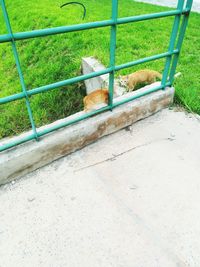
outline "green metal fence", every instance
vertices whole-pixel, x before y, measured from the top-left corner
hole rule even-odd
[[[5,144],[0,147],[0,152],[33,139],[39,140],[39,137],[58,129],[72,124],[82,120],[106,110],[111,110],[117,106],[150,93],[160,90],[172,85],[180,51],[187,26],[188,20],[192,5],[193,0],[178,0],[177,9],[163,12],[128,17],[118,18],[118,0],[112,0],[112,16],[110,20],[101,21],[75,25],[50,28],[25,32],[13,33],[6,8],[4,0],[0,0],[0,2],[8,34],[0,35],[0,43],[11,42],[14,56],[23,92],[0,98],[0,104],[4,104],[12,101],[16,101],[20,99],[25,99],[30,121],[32,128],[32,133],[28,136],[24,137],[19,140]],[[104,70],[72,78],[40,87],[29,90],[27,90],[20,64],[20,60],[15,42],[21,40],[71,32],[87,30],[102,27],[111,27],[110,42],[110,66]],[[44,130],[37,130],[34,121],[29,100],[29,98],[33,95],[46,92],[63,86],[93,78],[107,73],[109,73],[109,104],[105,107],[85,114],[73,120],[67,122],[63,122],[55,126],[50,126]],[[175,16],[174,23],[172,29],[168,51],[160,54],[115,66],[116,37],[117,25],[155,19],[170,16]],[[142,93],[139,91],[133,96],[113,104],[113,98],[114,80],[115,72],[122,69],[159,59],[166,58],[166,60],[161,85],[150,89]]]

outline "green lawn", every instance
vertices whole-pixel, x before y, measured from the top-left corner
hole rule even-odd
[[[107,66],[109,62],[109,47],[110,27],[98,29],[26,40],[16,42],[27,88],[30,89],[79,75],[82,56],[94,56],[100,59]],[[155,54],[167,51],[173,17],[118,26],[116,63],[119,64]],[[7,0],[6,4],[14,32],[23,31],[74,24],[82,23],[82,9],[78,6],[69,6],[63,9],[58,8],[61,4],[67,2],[44,0],[27,1],[23,0],[14,1]],[[200,114],[200,15],[192,12],[177,71],[182,71],[182,76],[176,80],[176,100],[192,111]],[[76,84],[31,97],[31,105],[37,127],[67,116],[82,109],[82,99],[85,93],[83,84]],[[0,106],[0,138],[19,133],[30,128],[30,125],[24,100],[13,102]],[[10,44],[0,44],[0,97],[7,96],[21,91],[20,85],[14,61]],[[87,8],[87,15],[84,22],[109,19],[111,12],[111,0],[82,0]],[[168,9],[166,8],[133,2],[132,0],[119,0],[119,17],[163,11]],[[116,75],[129,73],[142,68],[151,68],[162,72],[165,60],[161,60],[124,70]],[[0,33],[6,33],[4,22],[0,11]]]

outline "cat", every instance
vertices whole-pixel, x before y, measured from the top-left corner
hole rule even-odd
[[[128,91],[133,91],[138,84],[145,83],[152,84],[150,83],[156,82],[156,78],[162,79],[162,75],[158,72],[153,70],[144,69],[146,70],[140,70],[128,75],[123,76],[119,76],[119,81],[122,87],[127,87]]]
[[[85,112],[96,109],[98,104],[108,104],[109,95],[108,90],[109,89],[98,89],[84,97],[83,101],[84,105],[84,110]]]

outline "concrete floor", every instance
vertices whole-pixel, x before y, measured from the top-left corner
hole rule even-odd
[[[135,0],[135,1],[148,3],[153,4],[159,5],[162,6],[176,7],[178,2],[178,0]],[[200,0],[193,0],[193,5],[192,10],[199,13],[200,11]]]
[[[121,267],[200,267],[200,163],[200,119],[193,116],[170,110],[165,110],[135,124],[130,128],[106,137],[91,145],[77,152],[28,175],[20,180],[0,188],[0,267],[65,267]]]

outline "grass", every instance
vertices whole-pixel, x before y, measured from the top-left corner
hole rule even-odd
[[[110,27],[98,29],[32,39],[17,42],[23,73],[28,90],[37,87],[76,76],[80,74],[81,57],[94,56],[108,66],[109,60]],[[119,64],[166,51],[168,47],[173,18],[160,19],[118,26],[117,39],[116,64]],[[18,0],[16,5],[15,1],[7,0],[6,3],[12,26],[13,32],[24,31],[74,24],[82,23],[82,9],[78,6],[70,6],[60,9],[60,5],[65,2],[45,0],[41,1],[37,0],[33,1]],[[176,91],[176,102],[181,103],[193,112],[200,114],[200,35],[200,14],[192,13],[186,35],[177,71],[182,72],[182,76],[175,81]],[[83,84],[75,84],[34,96],[30,98],[31,106],[37,127],[65,117],[82,109],[82,99],[85,93]],[[0,138],[20,133],[30,128],[29,120],[24,99],[0,106]],[[10,43],[0,44],[0,98],[22,91],[20,85]],[[97,1],[93,0],[82,0],[87,8],[86,22],[109,19],[111,12],[111,0],[105,0]],[[135,2],[131,0],[119,0],[119,17],[164,11],[169,9],[161,7]],[[164,65],[164,59],[124,70],[115,75],[130,73],[141,68],[151,68],[162,72]],[[0,10],[0,33],[6,33],[4,22]]]

